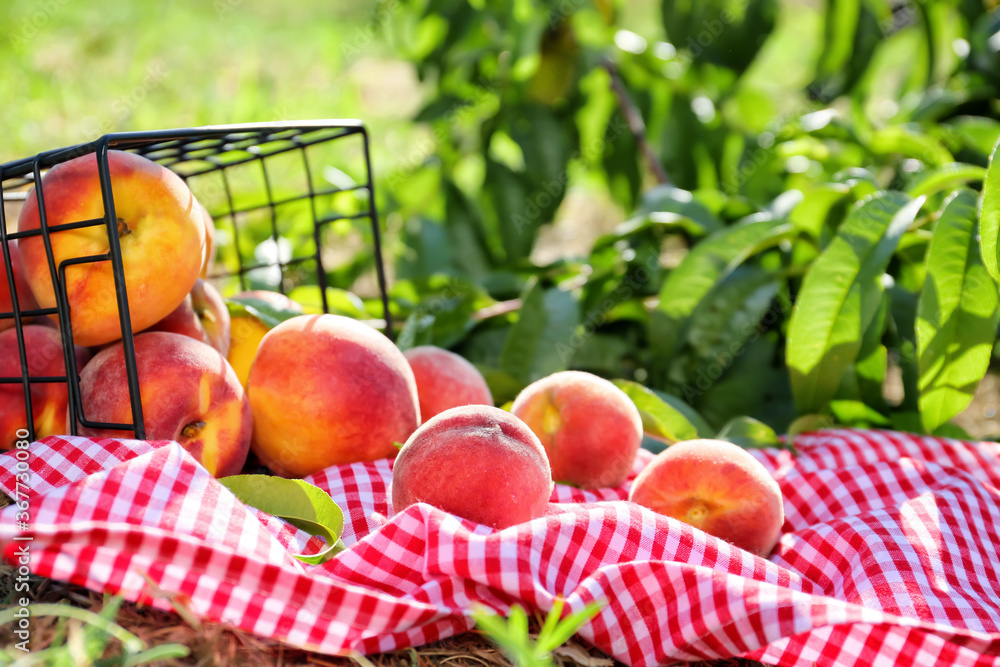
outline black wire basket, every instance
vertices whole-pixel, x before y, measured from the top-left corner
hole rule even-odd
[[[249,288],[274,290],[284,294],[291,287],[303,285],[315,287],[323,312],[331,312],[326,293],[330,278],[327,256],[330,226],[370,223],[371,253],[383,315],[380,328],[391,337],[392,332],[367,130],[360,121],[318,120],[231,125],[108,134],[90,143],[44,152],[34,156],[0,165],[4,206],[0,208],[0,242],[13,311],[0,313],[0,321],[13,319],[20,359],[21,377],[0,377],[1,384],[21,384],[25,406],[27,439],[20,430],[17,439],[35,440],[30,387],[36,383],[66,383],[69,402],[67,427],[75,436],[79,424],[89,428],[129,431],[139,440],[146,437],[142,413],[129,310],[108,161],[108,150],[129,151],[153,160],[180,176],[212,216],[218,235],[226,235],[214,249],[219,268],[207,277],[225,293]],[[82,409],[79,377],[64,276],[67,265],[110,261],[114,279],[133,423],[115,424],[88,421]],[[44,195],[39,186],[29,195],[37,198],[41,229],[8,233],[8,207],[26,199],[48,168],[87,154],[96,154],[104,207],[104,217],[46,226]],[[42,235],[56,298],[56,308],[22,309],[19,303],[8,240]],[[57,315],[66,371],[64,376],[30,376],[21,318]],[[49,236],[64,230],[106,225],[110,251],[55,264]]]

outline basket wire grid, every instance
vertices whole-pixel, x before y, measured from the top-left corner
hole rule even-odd
[[[21,377],[0,377],[0,384],[20,384],[23,391],[28,439],[35,440],[30,386],[37,383],[66,383],[69,401],[68,428],[75,436],[79,426],[132,432],[137,440],[146,438],[115,208],[108,161],[108,150],[130,151],[151,159],[178,174],[212,215],[218,234],[229,233],[231,240],[212,249],[225,266],[207,277],[214,282],[228,283],[229,290],[260,286],[284,293],[294,284],[315,285],[323,312],[330,312],[324,233],[331,225],[370,221],[373,260],[383,312],[383,332],[393,337],[367,130],[360,121],[320,120],[215,126],[108,134],[92,142],[55,150],[0,165],[4,203],[35,197],[39,207],[40,229],[8,233],[6,206],[0,207],[0,244],[13,310],[0,313],[0,319],[14,319]],[[67,266],[111,261],[125,358],[132,422],[123,424],[90,421],[84,416],[65,280]],[[41,178],[45,171],[60,163],[92,153],[96,155],[105,214],[100,218],[48,226]],[[56,308],[20,309],[8,240],[41,235],[56,296]],[[67,375],[59,376],[30,376],[22,318],[57,315]],[[50,237],[62,231],[105,224],[110,248],[106,253],[65,260],[56,266]],[[330,153],[351,164],[353,175],[333,166]],[[287,235],[297,229],[303,243],[289,248]],[[270,244],[270,251],[260,256],[259,249]],[[266,229],[266,238],[260,238],[260,228]]]

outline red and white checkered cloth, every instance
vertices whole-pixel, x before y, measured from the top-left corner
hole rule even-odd
[[[310,478],[345,510],[344,551],[323,566],[303,565],[289,554],[318,548],[321,543],[284,522],[243,505],[175,443],[50,438],[31,445],[30,531],[17,530],[14,505],[0,511],[0,542],[9,561],[20,544],[14,536],[30,535],[31,571],[169,610],[168,601],[151,595],[146,576],[161,589],[185,595],[196,614],[299,647],[332,654],[369,653],[422,644],[470,629],[470,608],[478,602],[503,612],[515,603],[546,612],[558,595],[571,611],[602,600],[604,609],[580,631],[582,637],[625,663],[638,666],[737,655],[786,666],[878,664],[1000,665],[1000,446],[876,431],[834,430],[797,437],[800,456],[774,450],[752,452],[778,479],[785,499],[786,522],[778,549],[765,561],[686,525],[624,501],[628,487],[592,493],[559,486],[546,517],[497,532],[420,504],[392,517],[386,496],[392,468],[389,460],[331,468]],[[0,488],[14,494],[14,457],[0,455]],[[636,461],[635,474],[652,458],[644,451]]]

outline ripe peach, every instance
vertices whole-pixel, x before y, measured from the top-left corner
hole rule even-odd
[[[13,275],[18,305],[20,311],[36,309],[38,305],[30,289],[24,279],[17,244],[13,241],[8,241]],[[13,303],[9,286],[5,263],[0,260],[0,313],[13,313]],[[0,332],[14,326],[14,317],[0,319]]]
[[[55,328],[38,325],[26,325],[22,327],[29,378],[54,377],[66,376],[61,335]],[[68,393],[66,382],[40,382],[30,384],[32,418],[36,438],[68,433],[67,424]],[[16,431],[27,427],[23,385],[18,383],[0,383],[0,449],[8,449],[14,445]],[[21,366],[15,329],[8,329],[0,333],[0,378],[21,378]],[[75,353],[78,369],[82,367],[90,357],[85,348],[77,346]]]
[[[216,230],[214,220],[206,208],[201,203],[196,201],[197,207],[199,210],[199,214],[205,225],[205,247],[203,261],[199,277],[206,280],[211,274],[214,268],[215,250],[215,234]]]
[[[227,359],[233,367],[242,385],[246,388],[250,370],[257,353],[260,342],[271,328],[259,319],[250,314],[231,317],[230,344]],[[301,305],[281,293],[262,290],[255,290],[239,293],[233,299],[250,298],[260,300],[280,311],[303,312]]]
[[[548,455],[554,480],[587,489],[620,486],[627,478],[642,440],[642,422],[638,410],[626,394],[610,382],[589,373],[573,371],[555,373],[528,386],[517,396],[510,411],[525,422],[539,438]]]
[[[470,405],[450,409],[425,422],[404,444],[393,464],[391,496],[393,509],[397,513],[415,502],[424,502],[466,519],[500,529],[544,516],[553,487],[550,466],[544,449],[535,434],[519,419],[502,409],[483,405]]]
[[[401,351],[382,333],[356,320],[339,315],[318,315],[300,315],[279,324],[264,336],[250,371],[247,390],[255,419],[252,449],[266,466],[278,475],[302,477],[336,464],[373,460],[395,456],[395,442],[404,442],[421,422],[414,375]]]
[[[108,156],[132,329],[135,333],[156,323],[177,307],[192,287],[204,261],[205,225],[186,184],[173,172],[145,158],[121,151],[109,151]],[[71,309],[73,339],[80,345],[95,346],[121,338],[117,301],[110,260],[67,267],[64,286]],[[105,213],[95,154],[90,154],[56,165],[40,179],[49,228],[57,225],[103,218]],[[48,308],[57,305],[42,236],[22,237],[18,243],[25,277],[39,305]],[[50,239],[56,265],[68,259],[107,253],[110,247],[105,225],[51,232]],[[40,228],[39,211],[34,189],[29,194],[18,218],[18,232]]]
[[[782,494],[777,483],[762,464],[739,446],[725,441],[702,439],[675,443],[659,454],[635,479],[630,491],[629,500],[694,526],[733,545],[767,558],[777,542],[784,521]]]
[[[474,404],[493,405],[492,395],[484,378],[474,365],[459,355],[444,349],[433,346],[420,346],[408,350],[404,353],[414,373],[417,385],[422,420],[426,421],[445,410],[455,407]]]
[[[143,332],[134,337],[135,358],[140,386],[141,405],[147,440],[167,439],[177,441],[218,478],[239,473],[247,459],[252,429],[252,416],[248,400],[234,372],[224,357],[215,349],[190,337],[168,332]],[[83,370],[80,383],[84,419],[93,422],[130,424],[132,420],[123,345],[119,343],[99,352]],[[80,426],[80,434],[96,437],[135,437],[131,432]]]
[[[150,327],[147,331],[164,331],[183,334],[210,345],[225,356],[229,351],[231,319],[224,298],[212,284],[198,278],[193,288],[177,308],[159,322]]]

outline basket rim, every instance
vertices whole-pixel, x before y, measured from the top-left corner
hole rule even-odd
[[[356,119],[309,119],[305,120],[286,120],[198,126],[193,127],[150,130],[139,130],[108,133],[92,141],[48,150],[26,157],[0,164],[0,181],[27,176],[37,169],[45,169],[65,160],[69,156],[96,152],[102,148],[125,149],[179,139],[227,135],[272,133],[293,130],[313,131],[326,129],[347,130],[349,134],[357,133],[368,134],[363,121]]]

